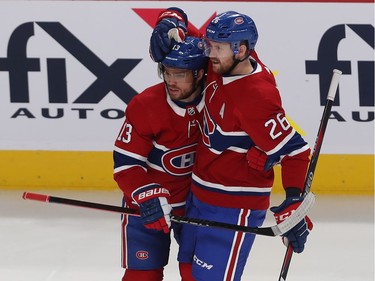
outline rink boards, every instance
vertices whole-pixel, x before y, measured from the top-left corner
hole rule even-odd
[[[169,1],[0,1],[0,189],[117,189],[112,177],[112,148],[124,117],[123,112],[131,98],[149,86],[161,82],[156,73],[156,66],[148,56],[149,36],[158,13],[173,3]],[[374,182],[374,3],[367,0],[350,2],[346,1],[311,2],[179,1],[178,5],[189,14],[189,23],[204,32],[207,22],[220,12],[234,10],[249,14],[255,20],[260,35],[256,48],[260,57],[274,72],[289,120],[313,148],[333,68],[339,68],[343,73],[324,141],[312,189],[320,193],[373,194]],[[279,176],[274,191],[281,191]]]
[[[0,159],[2,159],[0,167],[2,172],[1,175],[6,175],[6,177],[1,176],[0,186],[7,189],[22,189],[26,190],[41,189],[54,189],[111,190],[117,188],[116,184],[112,178],[112,156],[111,152],[76,152],[46,151],[0,151]],[[374,157],[371,155],[334,155],[322,154],[319,159],[312,187],[312,191],[318,194],[373,194],[374,169]],[[281,193],[280,168],[275,166],[276,178],[274,192]]]

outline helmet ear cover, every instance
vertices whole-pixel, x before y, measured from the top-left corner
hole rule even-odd
[[[247,50],[246,49],[246,54],[250,54],[251,52],[251,50],[249,50],[249,45],[247,40],[241,40],[243,41],[238,41],[232,42],[230,43],[230,47],[233,52],[234,55],[237,55],[239,52],[240,46],[243,45],[245,46]]]
[[[238,41],[234,41],[236,42],[232,42],[231,41],[230,46],[234,54],[235,55],[239,53],[240,42]]]

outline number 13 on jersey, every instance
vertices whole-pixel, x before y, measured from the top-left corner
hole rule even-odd
[[[129,143],[131,141],[132,125],[128,123],[125,121],[121,130],[118,136],[117,140],[125,143]]]

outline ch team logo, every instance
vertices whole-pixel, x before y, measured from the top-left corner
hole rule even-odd
[[[136,252],[136,255],[137,259],[141,260],[145,260],[149,258],[149,254],[148,251],[140,250]]]
[[[192,171],[195,160],[196,150],[196,143],[191,145],[187,146],[177,149],[171,150],[167,152],[162,156],[161,160],[164,170],[168,173],[175,176],[184,176],[189,175]]]
[[[374,121],[374,61],[364,61],[360,60],[356,62],[351,60],[338,60],[339,43],[347,37],[347,32],[352,31],[365,46],[374,49],[374,26],[367,24],[342,24],[331,27],[324,33],[319,44],[318,50],[317,61],[306,60],[306,74],[315,74],[319,76],[320,104],[324,106],[332,74],[332,69],[336,68],[341,70],[343,75],[350,75],[350,79],[358,79],[358,101],[360,111],[353,107],[352,117],[344,116],[338,111],[332,111],[331,118],[341,121],[347,121],[350,117],[353,121],[362,122],[369,122]],[[340,90],[339,88],[333,106],[340,106],[342,95],[340,97]],[[355,67],[358,72],[356,77],[352,74]],[[372,107],[372,111],[367,109]],[[358,65],[354,66],[355,62]]]

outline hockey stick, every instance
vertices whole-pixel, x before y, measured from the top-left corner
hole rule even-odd
[[[303,192],[303,196],[309,195],[315,170],[319,156],[325,132],[327,126],[331,111],[332,106],[337,90],[339,82],[340,76],[342,73],[340,70],[334,69],[332,78],[328,93],[326,102],[317,135],[315,142],[313,151],[305,180]],[[288,271],[293,253],[293,249],[290,243],[287,247],[278,281],[285,281],[287,276]]]
[[[178,223],[195,224],[193,225],[212,227],[257,234],[257,235],[272,236],[278,236],[288,231],[304,218],[315,202],[315,196],[311,193],[306,196],[305,199],[296,211],[289,217],[280,224],[268,227],[253,227],[243,226],[219,222],[171,215],[171,220]],[[55,203],[101,210],[139,216],[139,214],[136,210],[132,209],[109,205],[85,201],[76,200],[65,198],[46,195],[27,192],[23,192],[23,199],[40,201],[50,203]]]

